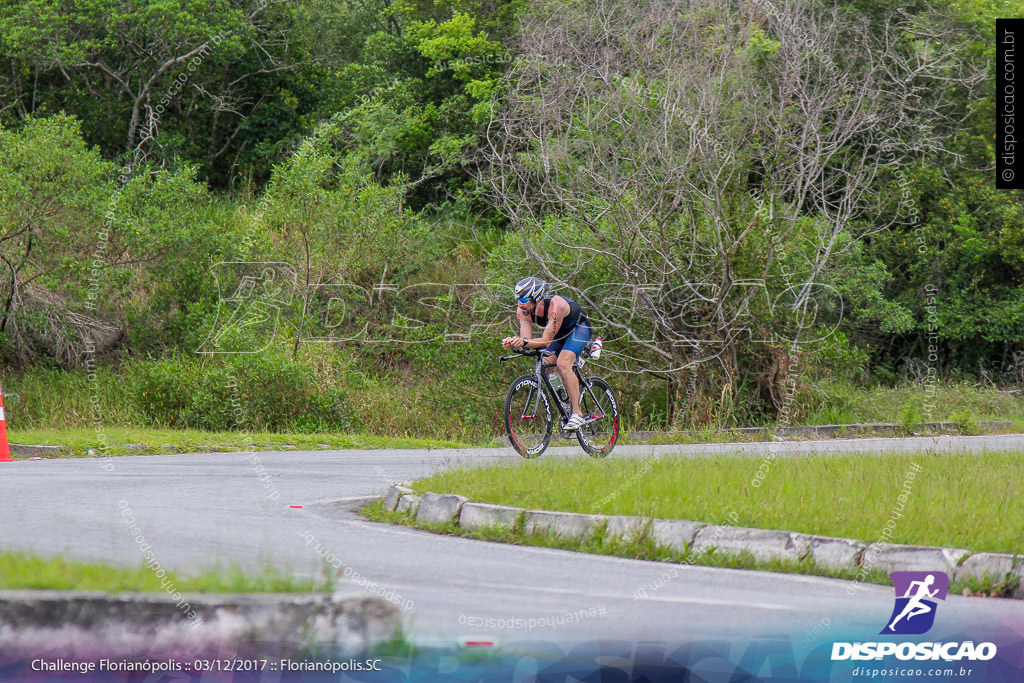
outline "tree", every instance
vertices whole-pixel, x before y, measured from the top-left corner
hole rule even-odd
[[[308,138],[288,160],[276,168],[263,202],[265,209],[258,218],[277,239],[276,252],[284,261],[295,265],[299,276],[297,301],[302,306],[295,321],[294,356],[306,333],[307,321],[328,315],[329,300],[337,286],[366,286],[386,282],[415,262],[416,241],[423,236],[415,217],[403,207],[405,188],[400,177],[393,178],[390,186],[381,186],[352,158],[338,158],[324,148],[332,135],[327,128]]]
[[[258,149],[266,137],[293,139],[305,129],[304,115],[312,110],[311,83],[283,78],[314,61],[295,44],[298,9],[294,3],[216,0],[91,2],[62,3],[56,0],[37,0],[25,3],[5,3],[0,10],[0,41],[1,86],[12,95],[0,111],[21,118],[66,110],[82,119],[86,139],[111,157],[128,153],[136,165],[147,160],[168,162],[175,152],[186,152],[186,159],[202,164],[209,175],[238,171],[267,151]]]
[[[80,364],[90,346],[102,352],[117,345],[124,327],[113,317],[96,312],[87,305],[91,293],[93,303],[105,289],[99,286],[108,260],[115,251],[104,226],[104,214],[115,176],[113,166],[82,141],[77,120],[62,115],[48,119],[29,119],[19,132],[0,127],[0,260],[3,264],[3,274],[0,278],[0,300],[3,306],[0,321],[0,338],[7,360],[21,366],[40,356],[49,357],[68,367]]]
[[[497,108],[487,132],[488,169],[483,170],[496,199],[518,230],[522,254],[547,277],[573,288],[584,304],[633,349],[629,371],[659,373],[675,387],[697,384],[716,399],[735,395],[741,384],[755,378],[775,415],[782,416],[802,349],[832,328],[841,269],[864,237],[884,230],[898,218],[884,211],[874,191],[878,174],[926,151],[944,148],[938,128],[950,111],[941,82],[981,76],[961,73],[953,49],[913,43],[925,24],[908,15],[892,15],[881,25],[824,4],[690,0],[626,4],[600,0],[586,3],[537,3],[522,19],[517,48],[523,58],[507,78],[507,101]],[[595,282],[612,283],[606,288],[587,289]]]
[[[85,144],[77,120],[63,115],[43,119],[29,118],[18,131],[0,128],[0,254],[4,275],[0,277],[0,337],[7,360],[19,365],[46,358],[66,367],[75,367],[98,354],[127,349],[158,352],[186,343],[196,319],[216,304],[216,289],[209,267],[217,261],[230,260],[238,242],[237,224],[230,221],[215,226],[208,218],[211,202],[206,185],[196,181],[194,167],[171,171],[143,167],[118,169]]]
[[[407,178],[408,201],[415,210],[457,196],[471,178],[469,154],[478,147],[478,134],[489,115],[490,103],[503,71],[513,59],[504,46],[479,29],[476,18],[454,8],[447,17],[433,17],[432,13],[410,5],[391,8],[385,15],[390,19],[385,28],[367,36],[361,58],[343,69],[338,79],[349,84],[351,95],[342,102],[344,109],[332,117],[339,153],[358,159],[382,183],[387,184],[396,173]]]
[[[1024,364],[1024,268],[1020,256],[1024,251],[1024,192],[995,190],[995,154],[992,127],[995,104],[995,19],[1007,10],[990,0],[956,0],[942,4],[954,17],[956,29],[931,39],[958,46],[963,61],[989,77],[974,83],[949,83],[948,95],[955,105],[955,116],[945,132],[946,146],[957,154],[952,162],[945,156],[927,155],[914,165],[879,179],[880,196],[889,197],[892,213],[901,217],[895,228],[872,239],[864,254],[885,263],[891,275],[884,294],[911,315],[911,323],[895,331],[869,323],[850,325],[854,337],[871,348],[874,371],[877,377],[890,381],[900,375],[918,380],[928,373],[1019,373]]]

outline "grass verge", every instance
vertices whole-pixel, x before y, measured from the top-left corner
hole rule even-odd
[[[248,573],[237,567],[222,569],[211,569],[193,576],[184,576],[168,571],[162,579],[151,569],[143,565],[133,569],[116,567],[100,562],[86,562],[69,560],[61,557],[47,558],[15,552],[0,551],[0,589],[32,589],[102,591],[114,594],[128,592],[151,593],[165,593],[168,586],[180,592],[209,593],[300,593],[333,591],[334,585],[332,574],[326,571],[323,579],[298,579],[283,571],[267,566],[258,574]]]
[[[877,386],[868,388],[837,381],[812,381],[805,386],[798,397],[794,425],[846,424],[861,422],[935,422],[940,421],[967,422],[983,420],[1010,420],[1016,430],[1024,429],[1024,395],[970,382],[939,382],[931,385],[904,383],[894,387]]]
[[[1021,453],[1005,451],[975,455],[944,454],[815,456],[784,458],[741,458],[737,457],[617,459],[598,461],[588,459],[520,461],[512,464],[442,472],[416,483],[416,490],[456,493],[477,501],[546,510],[689,520],[716,523],[729,517],[737,526],[783,530],[857,539],[869,543],[878,540],[891,517],[896,523],[889,542],[1024,554],[1020,525],[1023,493]],[[921,469],[911,474],[912,462]]]
[[[479,530],[463,529],[453,522],[440,525],[416,522],[412,515],[387,511],[379,501],[364,508],[362,513],[372,521],[399,524],[427,531],[475,539],[529,546],[550,548],[677,564],[812,575],[851,581],[890,585],[891,581],[887,573],[878,569],[863,573],[857,569],[837,569],[817,565],[810,557],[798,562],[777,560],[759,561],[749,552],[735,553],[717,552],[712,549],[703,553],[692,552],[689,547],[682,551],[657,544],[649,534],[649,525],[640,536],[629,539],[607,536],[605,524],[599,525],[587,539],[569,539],[542,533],[526,534],[522,515],[511,528],[496,527]],[[987,578],[983,580],[952,581],[949,592],[975,596],[1000,597],[1009,596],[1016,587],[1015,581],[1001,581]],[[658,586],[638,586],[632,595],[636,599],[646,599]]]
[[[108,427],[104,432],[108,446],[107,455],[131,455],[165,453],[180,451],[194,452],[260,450],[300,450],[404,448],[460,448],[474,445],[458,441],[427,438],[393,437],[366,434],[326,433],[311,434],[287,433],[209,432],[205,431],[126,427]],[[102,446],[95,430],[88,428],[11,430],[8,437],[12,443],[55,445],[65,446],[71,456],[86,456],[91,448],[99,452]]]

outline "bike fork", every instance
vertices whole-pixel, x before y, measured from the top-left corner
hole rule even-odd
[[[537,384],[536,391],[536,395],[533,402],[533,406],[532,415],[536,417],[539,413],[540,395],[543,390],[543,386],[541,384],[542,379],[539,375],[536,375]],[[530,403],[527,401],[527,405]]]

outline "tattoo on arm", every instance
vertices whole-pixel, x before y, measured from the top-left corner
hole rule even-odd
[[[559,318],[556,316],[552,316],[546,329],[544,333],[544,337],[551,339],[553,338],[556,330],[557,330],[559,322]]]

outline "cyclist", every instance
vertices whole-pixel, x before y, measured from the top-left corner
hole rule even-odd
[[[520,336],[503,338],[502,343],[506,349],[543,348],[556,354],[545,359],[544,363],[548,366],[555,365],[565,387],[571,404],[572,414],[564,428],[569,431],[576,431],[585,423],[579,403],[580,388],[572,368],[578,357],[587,346],[591,337],[591,329],[588,316],[577,302],[562,296],[550,293],[551,286],[541,279],[531,276],[522,279],[515,284],[514,292],[518,306],[517,312],[520,328]],[[532,338],[532,325],[535,321],[543,330],[541,337]]]

